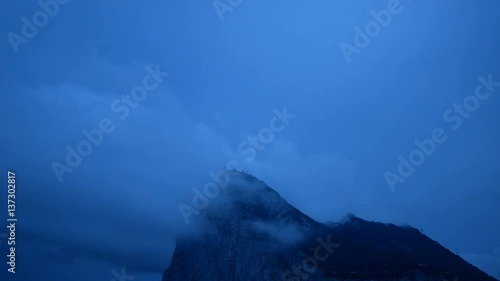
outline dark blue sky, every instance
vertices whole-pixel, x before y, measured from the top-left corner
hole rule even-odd
[[[177,204],[191,202],[193,188],[201,188],[211,180],[208,172],[221,170],[229,160],[238,160],[242,166],[277,190],[286,200],[319,221],[339,220],[348,211],[366,219],[412,225],[488,273],[500,279],[500,207],[499,126],[500,86],[468,113],[461,116],[454,108],[476,92],[480,76],[500,82],[499,2],[494,0],[475,1],[344,1],[294,2],[244,1],[223,14],[222,21],[211,1],[71,1],[59,7],[35,35],[14,46],[9,38],[23,35],[23,16],[30,21],[42,9],[35,0],[21,3],[7,1],[1,4],[1,24],[0,106],[3,134],[0,142],[1,170],[14,169],[18,175],[19,252],[18,278],[49,280],[112,280],[112,269],[132,271],[138,280],[158,280],[170,261],[175,237],[185,226]],[[431,138],[434,129],[441,128],[448,137],[392,192],[383,174],[387,171],[397,174],[400,154],[406,159],[417,147],[414,141]],[[60,183],[52,165],[55,161],[64,164],[68,146],[74,149],[86,138],[81,131],[97,129],[106,117],[106,128],[114,127],[70,173],[64,173]],[[280,112],[285,107],[295,117],[249,162],[237,147],[270,124],[276,107]],[[372,10],[376,12],[396,4],[397,10],[368,44],[346,59],[340,46],[343,42],[355,46],[356,27],[363,29],[373,19]],[[155,87],[125,115],[123,95],[129,95],[136,86],[144,85],[144,79]],[[147,66],[170,74],[155,81]],[[485,85],[481,93],[489,93]],[[453,112],[444,118],[450,108]]]

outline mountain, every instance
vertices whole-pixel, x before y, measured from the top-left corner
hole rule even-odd
[[[208,207],[202,210],[193,224],[194,231],[178,238],[170,266],[163,274],[163,281],[275,281],[279,280],[288,281],[310,280],[315,281],[359,280],[438,281],[450,280],[471,281],[492,281],[496,280],[431,239],[415,228],[372,222],[350,215],[342,223],[326,224],[315,221],[291,205],[274,190],[253,176],[239,172],[229,171],[230,182],[216,197],[210,200]]]

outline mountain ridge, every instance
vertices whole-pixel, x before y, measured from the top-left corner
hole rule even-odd
[[[260,280],[264,281],[279,280],[315,280],[319,281],[334,280],[435,280],[492,281],[496,280],[414,228],[367,221],[350,214],[343,223],[328,224],[317,222],[290,204],[276,191],[257,178],[245,173],[230,171],[231,182],[210,204],[200,218],[202,225],[211,227],[201,229],[197,236],[179,236],[170,266],[163,274],[162,281],[181,281]]]

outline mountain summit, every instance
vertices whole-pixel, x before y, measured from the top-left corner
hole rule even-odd
[[[302,280],[321,281],[352,281],[356,280],[399,281],[492,281],[496,280],[431,239],[415,228],[372,222],[350,215],[343,222],[329,225],[317,222],[291,205],[274,190],[253,176],[239,172],[229,171],[230,182],[201,214],[196,223],[196,234],[186,235],[178,238],[170,266],[163,274],[163,281],[298,281]]]

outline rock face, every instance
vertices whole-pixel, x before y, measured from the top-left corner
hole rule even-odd
[[[429,238],[416,229],[409,227],[399,227],[395,225],[369,222],[351,215],[344,223],[327,225],[315,221],[286,202],[278,193],[256,178],[249,175],[232,172],[229,186],[221,190],[218,196],[210,201],[209,206],[201,212],[196,221],[194,234],[179,237],[170,266],[163,274],[163,281],[292,281],[309,280],[313,281],[342,280],[422,280],[435,281],[454,280],[467,281],[496,280]]]

